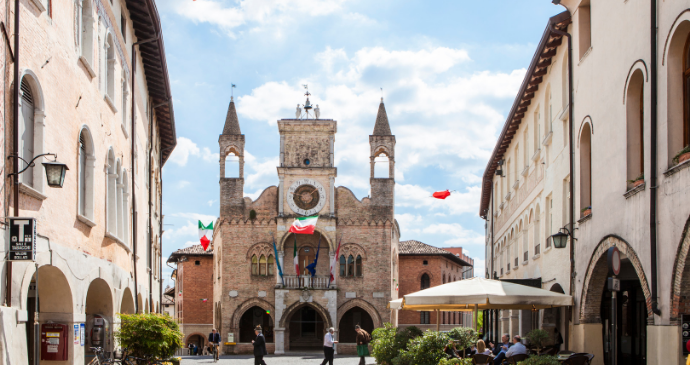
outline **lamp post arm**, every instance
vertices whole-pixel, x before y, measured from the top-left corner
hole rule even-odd
[[[25,168],[20,171],[15,173],[11,173],[6,176],[10,177],[8,176],[18,175],[24,172],[30,167],[34,166],[33,162],[37,159],[41,157],[48,156],[52,156],[56,159],[57,158],[57,154],[49,153],[44,153],[46,154],[41,154],[34,157],[31,161],[27,162],[26,160],[19,156],[15,155],[10,155],[9,154],[8,159],[13,158],[17,158],[25,162],[27,165]]]

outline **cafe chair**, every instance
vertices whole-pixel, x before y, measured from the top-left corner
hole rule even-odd
[[[473,365],[479,365],[492,364],[493,362],[493,357],[492,357],[488,355],[479,354],[475,354],[471,356]]]
[[[565,365],[590,365],[592,359],[593,359],[594,355],[583,353],[578,353],[572,355],[566,360],[562,363]]]
[[[548,348],[539,353],[538,355],[556,355],[556,349],[552,347],[550,348]]]
[[[526,360],[529,356],[530,355],[522,354],[517,354],[507,358],[503,361],[503,364],[513,365],[517,365],[519,361],[520,362]]]

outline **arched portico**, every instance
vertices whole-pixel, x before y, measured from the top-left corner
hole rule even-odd
[[[333,327],[332,320],[328,314],[327,310],[317,303],[311,302],[296,302],[285,310],[285,314],[281,319],[279,324],[281,328],[285,328],[284,341],[286,351],[304,349],[318,349],[322,347],[322,337],[326,328]]]

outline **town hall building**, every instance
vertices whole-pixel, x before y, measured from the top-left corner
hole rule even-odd
[[[311,113],[308,98],[303,113],[299,106],[295,119],[282,119],[277,121],[280,136],[278,176],[280,185],[267,187],[255,201],[244,196],[244,157],[245,137],[241,132],[234,102],[231,98],[223,131],[219,138],[220,156],[220,214],[213,235],[214,269],[214,324],[223,337],[223,353],[246,353],[252,351],[253,330],[257,324],[263,327],[269,353],[281,354],[290,351],[321,348],[325,329],[333,326],[340,343],[337,349],[338,353],[355,353],[355,324],[370,331],[386,322],[397,323],[396,314],[386,307],[390,300],[397,299],[398,261],[400,229],[394,218],[394,189],[395,137],[391,132],[383,100],[380,104],[373,132],[370,136],[371,195],[360,200],[345,186],[336,187],[337,168],[334,163],[334,149],[337,121],[330,119],[320,119],[316,109],[315,117]],[[296,217],[319,215],[314,235],[294,234],[287,231]],[[375,157],[387,156],[389,165],[389,177],[379,178],[374,176]],[[342,242],[336,267],[335,280],[329,284],[330,266],[339,243]],[[306,268],[316,256],[319,251],[315,278],[311,277]],[[239,161],[239,171],[226,171],[226,160]],[[293,252],[296,244],[300,275],[296,274]],[[276,262],[280,262],[284,277],[280,276]]]

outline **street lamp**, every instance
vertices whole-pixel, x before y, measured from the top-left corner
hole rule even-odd
[[[50,162],[46,162],[42,163],[45,168],[48,186],[53,187],[62,188],[64,182],[66,171],[68,168],[66,164],[55,161]]]
[[[568,240],[568,237],[572,237],[572,236],[571,232],[565,227],[560,229],[561,230],[557,233],[552,235],[551,238],[555,248],[565,248],[567,244]]]

